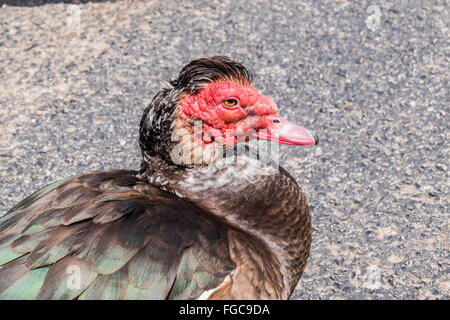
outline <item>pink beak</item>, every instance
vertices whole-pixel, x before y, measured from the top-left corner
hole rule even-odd
[[[257,138],[266,140],[273,141],[283,144],[294,145],[309,145],[318,144],[318,138],[314,133],[307,129],[297,124],[288,121],[279,116],[280,115],[267,116],[267,124],[266,128],[257,132],[256,135]]]

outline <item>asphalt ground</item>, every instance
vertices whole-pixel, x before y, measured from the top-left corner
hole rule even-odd
[[[122,1],[118,2],[42,1],[8,1],[0,7],[0,214],[4,213],[25,196],[55,180],[98,169],[139,167],[140,157],[137,141],[139,120],[144,107],[157,92],[191,59],[219,54],[229,56],[241,62],[255,73],[255,86],[277,102],[281,114],[314,130],[320,137],[320,145],[297,148],[282,146],[282,163],[297,180],[306,194],[313,216],[313,244],[307,267],[292,299],[450,299],[449,184],[449,32],[450,10],[448,1],[194,1]]]

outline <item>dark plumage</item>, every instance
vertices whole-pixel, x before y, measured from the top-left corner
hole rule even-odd
[[[252,76],[242,65],[223,56],[194,60],[183,68],[178,78],[169,83],[173,86],[158,93],[144,112],[141,122],[139,141],[143,157],[140,171],[124,170],[99,171],[57,182],[38,191],[21,202],[0,218],[0,299],[195,299],[201,297],[216,299],[289,299],[304,269],[309,252],[311,239],[311,226],[309,210],[304,196],[294,179],[283,169],[237,152],[236,145],[230,144],[233,151],[231,160],[213,157],[206,150],[213,147],[216,155],[221,153],[232,140],[222,140],[205,129],[202,134],[210,136],[198,140],[191,129],[192,118],[186,115],[202,103],[198,94],[211,83],[220,83],[222,92],[238,84],[234,92],[247,92],[251,86]],[[274,124],[268,120],[277,117],[271,101],[262,96],[252,104],[246,102],[247,96],[236,97],[239,106],[224,107],[219,100],[217,106],[226,121],[219,125],[211,119],[218,113],[209,113],[212,107],[205,105],[198,115],[214,133],[226,127],[237,128],[240,122],[253,125],[257,132]],[[185,129],[193,145],[186,150],[191,158],[198,149],[208,161],[199,163],[177,163],[173,151],[178,142],[170,137],[179,128]],[[314,142],[310,135],[293,126],[295,134],[281,132],[279,142],[292,144],[309,144]],[[238,110],[242,113],[233,125],[228,125]],[[276,138],[260,135],[271,140]]]

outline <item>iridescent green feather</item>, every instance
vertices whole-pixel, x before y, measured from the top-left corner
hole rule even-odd
[[[128,275],[124,267],[118,271],[110,275],[98,275],[94,281],[77,299],[84,300],[116,300],[123,299],[125,295],[126,288],[128,283]]]
[[[11,245],[14,241],[15,240],[20,237],[20,234],[16,234],[18,235],[10,236],[0,241],[0,265],[3,265],[20,257],[24,255],[26,253],[21,253],[13,251],[11,247]]]
[[[0,293],[0,300],[30,300],[36,298],[44,282],[45,276],[49,268],[45,267],[32,270],[22,277],[16,281],[4,291]]]

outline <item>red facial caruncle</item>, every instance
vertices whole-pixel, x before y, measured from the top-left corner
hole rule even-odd
[[[210,143],[215,140],[228,145],[233,145],[237,143],[237,137],[249,135],[262,139],[275,141],[286,144],[315,144],[316,140],[312,133],[300,126],[288,122],[278,115],[276,105],[272,99],[261,94],[252,85],[244,85],[231,81],[212,82],[195,94],[187,94],[181,102],[181,109],[180,118],[184,120],[193,119],[202,121],[202,137],[203,143]]]

